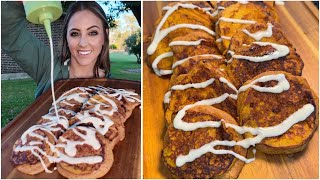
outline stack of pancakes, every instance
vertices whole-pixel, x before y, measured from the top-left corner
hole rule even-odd
[[[58,172],[65,177],[70,178],[98,178],[104,176],[110,169],[113,163],[113,149],[116,144],[124,139],[125,135],[124,123],[130,116],[134,108],[140,104],[140,96],[132,90],[107,88],[100,86],[94,87],[76,87],[66,92],[61,96],[56,101],[59,118],[57,118],[54,108],[52,107],[47,114],[40,119],[37,124],[29,128],[14,145],[11,157],[11,162],[15,165],[18,170],[24,173],[33,175],[45,171],[50,173],[51,166],[57,165]]]
[[[148,63],[158,76],[171,74],[169,89],[164,98],[167,129],[164,139],[164,145],[162,153],[163,161],[175,178],[237,178],[244,164],[253,161],[255,157],[247,157],[247,148],[253,146],[266,154],[286,154],[298,152],[304,149],[318,126],[318,98],[310,88],[306,80],[302,77],[303,62],[291,44],[284,35],[279,24],[279,19],[272,2],[228,2],[209,3],[203,2],[188,2],[172,3],[163,8],[163,14],[156,24],[157,28],[152,38],[151,44],[148,48]],[[208,31],[205,27],[209,28],[213,31]],[[194,18],[201,20],[195,22]]]

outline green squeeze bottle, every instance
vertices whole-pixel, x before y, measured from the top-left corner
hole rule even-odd
[[[53,103],[57,120],[55,121],[59,123],[60,119],[58,113],[55,99],[54,86],[54,63],[53,50],[53,46],[51,30],[51,22],[52,22],[58,19],[62,14],[62,6],[60,1],[24,1],[23,3],[26,15],[27,20],[35,24],[43,24],[45,27],[50,42],[51,62],[51,87]]]
[[[35,24],[43,24],[49,37],[51,37],[51,22],[52,22],[58,19],[62,14],[62,6],[60,1],[23,1],[23,3],[26,15],[27,20]]]

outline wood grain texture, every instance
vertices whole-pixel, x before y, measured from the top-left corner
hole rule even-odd
[[[41,117],[43,115],[47,114],[50,107],[51,107],[52,101],[51,91],[47,91],[42,95],[32,104],[28,107],[3,129],[1,133],[2,138],[1,147],[2,152],[1,155],[1,178],[8,178],[47,179],[45,178],[57,179],[64,178],[56,171],[50,174],[44,172],[34,176],[24,174],[16,170],[9,161],[13,145],[16,140],[21,137],[22,133],[37,122]],[[125,139],[117,144],[113,150],[114,156],[114,162],[110,171],[102,178],[114,178],[118,179],[137,178],[141,178],[141,111],[139,107],[134,109],[134,110],[130,118],[125,122]],[[58,81],[55,86],[56,97],[59,97],[64,92],[74,87],[81,86],[100,85],[108,87],[128,89],[132,89],[141,95],[141,87],[140,82],[121,80],[91,79],[72,79],[66,80]]]
[[[144,140],[143,151],[143,178],[171,178],[169,173],[161,160],[161,151],[163,144],[163,140],[165,128],[164,112],[163,105],[163,95],[167,92],[169,79],[162,78],[155,75],[145,62],[147,57],[145,52],[148,45],[148,41],[144,41],[144,48],[143,83],[143,105],[144,103],[143,120],[144,132],[143,136]],[[297,50],[304,62],[303,78],[305,77],[314,91],[319,95],[319,50],[318,45],[319,41],[318,16],[318,10],[312,9],[304,2],[285,2],[285,6],[276,6],[282,28],[287,37]],[[305,150],[301,152],[291,155],[267,155],[261,152],[257,152],[255,161],[245,165],[238,178],[319,178],[319,131],[317,130]],[[144,23],[143,28],[144,40],[151,36],[154,30],[154,23],[158,18],[161,12],[161,8],[169,2],[154,3],[156,2],[144,2]],[[253,151],[249,148],[249,152]]]

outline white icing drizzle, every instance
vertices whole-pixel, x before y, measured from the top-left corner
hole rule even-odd
[[[206,27],[202,25],[194,24],[178,24],[173,26],[172,26],[166,29],[164,29],[158,32],[156,30],[156,33],[153,40],[147,50],[148,55],[152,55],[155,51],[160,41],[165,37],[171,32],[178,29],[182,28],[199,29],[204,31],[213,36],[215,35],[215,32]]]
[[[184,90],[190,88],[205,88],[209,85],[213,83],[215,79],[213,78],[210,79],[204,82],[198,83],[191,83],[182,85],[178,85],[172,86],[172,88],[170,89],[175,90]]]
[[[204,11],[208,14],[211,15],[213,14],[210,14],[210,11],[214,10],[210,7],[206,7],[202,8],[193,4],[190,4],[196,6],[196,8],[200,9]],[[165,11],[172,9],[171,8],[173,7],[169,6],[166,6],[161,9]],[[185,7],[183,8],[187,8],[189,7]],[[192,9],[194,9],[193,7]]]
[[[266,30],[262,31],[259,31],[254,33],[250,33],[247,29],[243,29],[242,32],[243,32],[249,36],[253,38],[257,41],[258,41],[265,37],[271,37],[272,35],[272,28],[274,27],[271,23],[267,23],[268,26]]]
[[[205,88],[214,82],[215,79],[213,78],[210,79],[200,83],[192,83],[181,85],[176,85],[171,87],[171,90],[184,90],[190,88]],[[231,83],[226,79],[222,77],[220,77],[219,80],[220,82],[224,83],[236,92],[236,94],[229,94],[230,97],[234,99],[237,99],[237,96],[238,92],[234,85]],[[171,91],[169,91],[165,94],[164,99],[164,103],[169,103],[170,101]]]
[[[303,121],[308,118],[315,109],[315,107],[311,104],[306,104],[279,124],[274,126],[262,128],[262,127],[255,128],[247,127],[242,127],[229,123],[225,123],[226,127],[232,128],[238,132],[238,133],[242,134],[246,132],[250,132],[252,134],[257,136],[250,138],[244,139],[240,141],[221,141],[215,140],[208,144],[206,144],[199,148],[190,150],[187,155],[179,155],[176,160],[176,164],[179,168],[186,163],[191,162],[202,155],[208,152],[219,154],[231,154],[243,161],[247,163],[251,162],[256,158],[248,159],[244,157],[231,151],[225,150],[218,152],[213,148],[218,145],[229,146],[233,146],[237,145],[241,146],[245,148],[249,148],[250,146],[254,146],[259,143],[265,138],[271,137],[275,137],[283,134],[291,128],[295,124],[299,122]],[[221,125],[221,121],[225,122],[222,120],[215,123]],[[210,126],[203,126],[206,127],[212,127]]]
[[[50,130],[47,129],[41,125],[33,125],[35,126],[31,126],[28,130],[23,133],[21,137],[22,145],[25,145],[27,142],[27,136],[35,137],[41,140],[42,140],[46,139],[42,136],[34,132],[35,131],[39,129],[40,130],[44,131],[49,134],[52,135],[55,140],[57,140]]]
[[[224,77],[220,77],[219,80],[219,81],[224,83],[229,87],[237,93],[235,94],[231,94],[229,95],[231,98],[236,100],[237,99],[238,91],[234,85],[226,79]]]
[[[253,20],[247,20],[237,19],[222,17],[217,21],[216,25],[221,21],[232,23],[247,24],[254,24],[257,22]]]
[[[83,114],[79,113],[74,117],[76,117],[80,120],[71,127],[74,127],[80,124],[87,123],[92,123],[96,130],[103,135],[105,135],[108,131],[110,126],[111,126],[115,123],[107,116],[103,115],[102,117],[103,119],[98,118],[98,117],[93,116],[88,112],[90,111],[84,111]]]
[[[123,89],[116,89],[108,87],[108,88],[101,86],[94,87],[90,86],[90,88],[92,88],[97,89],[102,91],[110,96],[115,97],[119,100],[125,99],[129,101],[130,102],[139,102],[140,104],[141,100],[138,98],[133,96],[138,96],[138,94],[132,91]]]
[[[227,40],[231,40],[231,37],[226,36],[222,36],[215,41],[217,42],[222,42],[222,39]]]
[[[57,144],[56,147],[63,147],[67,155],[72,157],[76,155],[77,151],[77,150],[76,146],[79,145],[87,144],[93,147],[93,149],[98,150],[101,146],[101,145],[97,139],[95,138],[96,136],[96,131],[85,127],[86,135],[81,133],[74,128],[71,130],[77,135],[83,139],[83,141],[75,141],[69,140],[61,136],[59,139],[63,142],[66,142],[66,144]],[[78,128],[81,130],[84,130],[84,127],[79,126]]]
[[[156,58],[152,64],[152,67],[154,71],[158,76],[172,74],[172,70],[159,70],[157,66],[159,62],[163,59],[168,57],[172,57],[173,56],[173,52],[168,52],[164,53],[160,55]]]
[[[170,102],[171,92],[172,91],[168,91],[164,96],[164,103],[168,104]]]
[[[192,4],[181,4],[179,3],[175,5],[168,10],[160,22],[155,32],[154,38],[147,50],[147,54],[150,55],[151,55],[155,52],[158,45],[160,41],[172,31],[177,30],[175,29],[183,28],[200,29],[207,32],[207,33],[213,35],[214,37],[215,33],[213,31],[206,27],[201,25],[191,24],[180,24],[170,27],[166,29],[160,30],[169,16],[176,10],[180,7],[192,9],[199,8],[199,7]]]
[[[248,89],[251,88],[255,89],[257,91],[261,92],[276,93],[280,93],[289,89],[290,87],[290,85],[284,74],[278,74],[274,75],[267,75],[254,80],[248,84],[243,86],[239,88],[239,93]],[[278,83],[276,86],[270,87],[262,87],[255,85],[254,84],[258,82],[264,82],[271,81],[274,80],[278,81]]]
[[[220,10],[224,10],[225,8],[221,6],[219,6],[216,11],[211,14],[213,17],[217,16]]]
[[[178,112],[173,121],[173,124],[176,129],[180,129],[186,131],[190,131],[195,130],[199,128],[210,127],[219,127],[221,123],[221,122],[214,121],[198,122],[193,123],[189,123],[182,121],[182,119],[185,115],[187,110],[188,110],[191,108],[201,105],[207,105],[211,106],[211,105],[220,103],[222,102],[229,97],[229,94],[228,93],[224,93],[224,94],[218,97],[213,98],[199,101],[193,104],[190,104],[185,106]]]
[[[238,3],[243,4],[248,4],[249,1],[247,0],[239,0]]]
[[[189,57],[188,57],[184,59],[179,60],[174,63],[173,62],[172,69],[181,64],[182,64],[192,58],[199,57],[205,57],[212,58],[221,59],[223,58],[219,55],[211,54],[204,54],[200,55],[197,55]]]
[[[177,46],[181,45],[186,46],[195,46],[200,45],[202,41],[207,41],[204,39],[200,39],[196,41],[171,41],[173,42],[169,43],[169,46]]]
[[[57,119],[59,119],[59,115],[57,110],[56,101],[54,90],[54,64],[53,43],[52,38],[51,36],[47,36],[49,37],[50,51],[51,62],[50,73],[51,78],[50,80],[51,86],[51,90],[53,102],[56,116]]]
[[[260,46],[266,46],[271,45],[275,50],[275,51],[269,54],[262,56],[258,57],[254,56],[246,56],[234,54],[232,57],[232,58],[248,60],[248,61],[257,62],[261,62],[268,61],[280,58],[281,57],[286,56],[290,51],[288,47],[284,45],[276,44],[268,42],[253,42],[253,44],[256,44]]]

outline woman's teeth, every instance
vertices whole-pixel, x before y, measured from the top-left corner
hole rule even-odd
[[[93,51],[79,51],[78,50],[79,54],[83,55],[87,55],[91,53]]]

